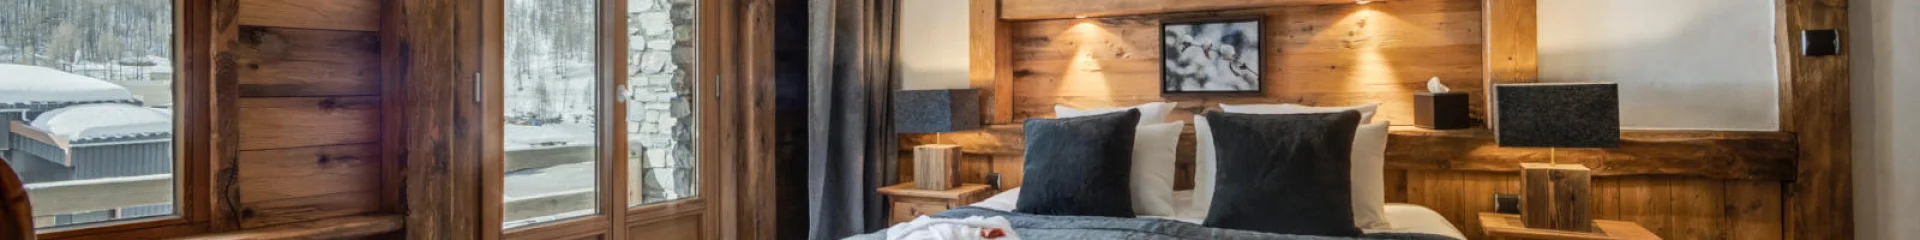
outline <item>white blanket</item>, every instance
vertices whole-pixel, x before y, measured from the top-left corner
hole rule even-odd
[[[962,219],[939,219],[921,216],[912,221],[898,224],[886,229],[887,240],[970,240],[977,239],[1018,240],[1019,238],[1012,230],[1011,222],[1002,217],[992,217],[988,218],[976,217],[970,217]],[[996,238],[987,238],[987,231],[998,231],[1004,234]]]

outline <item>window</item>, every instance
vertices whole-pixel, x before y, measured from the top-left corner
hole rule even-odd
[[[702,34],[695,27],[701,1],[671,0],[488,0],[485,6],[498,6],[496,11],[483,11],[488,31],[479,36],[499,44],[481,50],[490,67],[481,68],[487,94],[499,94],[482,102],[484,115],[500,127],[479,129],[498,138],[485,144],[500,144],[499,150],[483,149],[483,156],[500,156],[483,167],[498,175],[499,203],[497,214],[505,236],[553,236],[544,234],[576,234],[577,226],[648,217],[683,217],[687,212],[700,211],[700,170],[701,103],[695,95],[701,89],[696,62],[711,59],[695,45]]]
[[[34,197],[34,227],[45,230],[128,220],[175,215],[176,130],[180,121],[175,112],[176,93],[184,88],[175,83],[175,1],[167,0],[68,1],[64,0],[16,0],[0,9],[0,126],[0,153],[27,184],[28,193]]]
[[[502,190],[503,228],[514,228],[596,214],[598,210],[599,145],[600,131],[607,128],[598,125],[602,119],[597,57],[596,0],[506,0],[504,8],[503,105],[504,123],[501,131],[505,165]]]
[[[694,140],[698,137],[695,116],[693,71],[698,57],[692,40],[695,30],[696,1],[646,0],[628,1],[627,10],[626,33],[629,43],[626,50],[628,87],[633,94],[631,101],[627,104],[629,207],[690,198],[697,194],[696,170],[697,150]]]

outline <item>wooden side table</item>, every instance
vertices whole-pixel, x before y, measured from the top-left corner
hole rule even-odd
[[[888,197],[892,209],[889,215],[889,225],[910,221],[917,217],[941,212],[949,209],[974,203],[985,199],[991,195],[988,186],[979,184],[965,184],[957,188],[945,190],[925,190],[917,189],[915,183],[907,182],[878,189],[877,192]]]
[[[1597,220],[1593,221],[1595,232],[1577,232],[1546,229],[1536,229],[1526,228],[1520,215],[1493,213],[1480,213],[1479,216],[1484,236],[1489,239],[1529,239],[1552,240],[1657,240],[1662,239],[1637,223],[1623,221]]]

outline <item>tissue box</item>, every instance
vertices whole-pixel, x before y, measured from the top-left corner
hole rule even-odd
[[[1464,92],[1448,92],[1444,93],[1415,93],[1415,126],[1430,129],[1462,129],[1471,127],[1472,120],[1469,115],[1469,101],[1468,94]]]

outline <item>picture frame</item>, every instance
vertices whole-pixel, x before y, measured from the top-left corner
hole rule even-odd
[[[1161,57],[1160,64],[1161,76],[1160,87],[1162,95],[1258,95],[1266,90],[1264,65],[1267,59],[1263,54],[1265,17],[1249,17],[1227,17],[1184,19],[1162,21],[1159,28]]]

